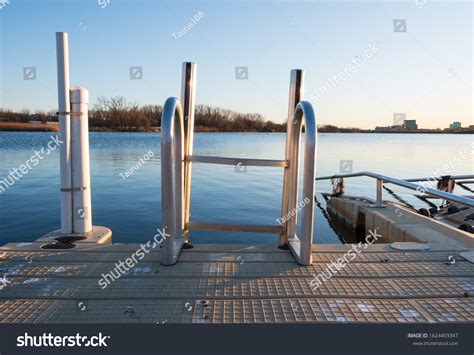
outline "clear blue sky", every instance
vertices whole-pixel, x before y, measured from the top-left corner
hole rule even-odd
[[[112,0],[103,9],[99,3],[106,0],[11,0],[0,12],[0,43],[1,49],[0,104],[3,109],[56,109],[56,76],[55,31],[69,32],[71,83],[88,87],[93,105],[98,96],[124,95],[128,100],[141,104],[162,104],[168,96],[179,96],[182,61],[198,62],[198,81],[197,102],[247,112],[259,112],[275,122],[282,122],[286,117],[290,68],[306,69],[305,99],[309,99],[312,92],[327,84],[327,79],[345,70],[354,58],[364,58],[364,51],[374,42],[378,52],[315,101],[318,123],[371,128],[377,125],[391,125],[394,112],[406,113],[408,119],[416,119],[422,128],[446,127],[453,121],[461,121],[464,126],[473,124],[473,96],[472,73],[473,57],[472,28],[472,2],[417,0],[400,2],[324,1],[303,2],[287,1],[171,1],[167,2]],[[172,33],[181,30],[199,10],[205,15],[181,38],[176,39]],[[143,66],[143,80],[130,80],[129,66]],[[235,66],[248,66],[248,80],[235,80]],[[37,80],[23,80],[23,67],[36,67]],[[407,32],[394,32],[393,19],[405,19]]]

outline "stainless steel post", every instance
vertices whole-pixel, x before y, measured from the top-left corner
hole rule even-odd
[[[303,95],[304,77],[304,71],[300,69],[295,69],[291,71],[290,78],[289,103],[288,110],[287,129],[285,155],[285,160],[289,161],[289,166],[284,169],[282,201],[281,216],[281,220],[284,225],[283,231],[280,235],[279,243],[280,247],[285,245],[288,237],[293,237],[296,232],[296,217],[288,219],[291,209],[297,195],[297,180],[295,180],[295,172],[297,175],[298,167],[298,160],[291,160],[294,154],[295,144],[292,140],[292,132],[295,126],[294,117],[296,105],[300,102]],[[292,168],[294,164],[296,166],[296,170]],[[291,203],[289,200],[289,196],[291,196]],[[299,145],[298,143],[297,149],[299,149]]]
[[[197,64],[190,62],[184,62],[182,69],[182,79],[181,98],[184,120],[184,153],[185,157],[184,168],[184,197],[183,210],[184,226],[183,235],[185,244],[189,244],[189,231],[187,227],[190,219],[190,207],[191,183],[192,163],[185,158],[192,155],[193,151],[194,116],[195,108],[196,78]]]

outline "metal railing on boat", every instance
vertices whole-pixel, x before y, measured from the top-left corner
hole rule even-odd
[[[436,178],[416,178],[403,180],[371,172],[359,172],[357,173],[341,174],[329,176],[316,177],[316,181],[329,180],[335,178],[369,177],[376,179],[376,199],[374,207],[383,207],[383,189],[384,183],[389,183],[436,197],[440,198],[447,201],[453,202],[470,207],[474,207],[474,199],[435,189],[420,184],[416,184],[413,182],[423,182],[437,180]],[[453,180],[462,180],[473,179],[474,175],[457,175],[448,177]]]

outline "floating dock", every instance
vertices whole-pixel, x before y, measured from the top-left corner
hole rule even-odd
[[[110,272],[119,260],[124,260],[140,248],[140,244],[102,244],[79,242],[72,250],[44,250],[39,247],[45,243],[10,243],[0,248],[0,274],[7,274],[7,283],[0,291],[0,323],[183,323],[303,323],[307,322],[374,323],[393,323],[474,322],[474,265],[460,255],[470,249],[446,243],[428,243],[429,249],[418,251],[397,251],[388,244],[372,244],[331,278],[315,289],[311,285],[314,275],[318,275],[350,249],[351,245],[312,245],[313,263],[310,267],[299,265],[288,250],[280,250],[274,245],[197,245],[192,249],[182,251],[179,261],[173,266],[161,266],[161,251],[151,251],[135,268],[102,290],[98,283],[103,274]]]
[[[381,237],[378,241],[383,243],[398,242],[439,243],[447,243],[462,246],[474,250],[474,239],[473,234],[456,228],[443,222],[420,214],[396,202],[385,201],[383,207],[374,207],[374,204],[368,198],[359,198],[331,197],[328,202],[328,211],[352,229],[372,230],[373,231],[377,230]],[[451,215],[453,219],[458,215],[466,216],[474,213],[474,208],[470,208],[465,210]]]

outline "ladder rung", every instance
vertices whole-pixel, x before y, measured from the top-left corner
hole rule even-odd
[[[187,225],[189,230],[197,230],[218,231],[241,232],[266,233],[280,233],[284,226],[276,225],[251,225],[229,224],[214,224],[194,221],[190,221]]]
[[[276,160],[260,159],[238,158],[221,157],[211,156],[201,156],[193,155],[187,157],[186,160],[190,162],[199,163],[219,164],[228,165],[256,166],[277,167],[285,167],[285,168],[289,166],[289,162],[285,160]]]

